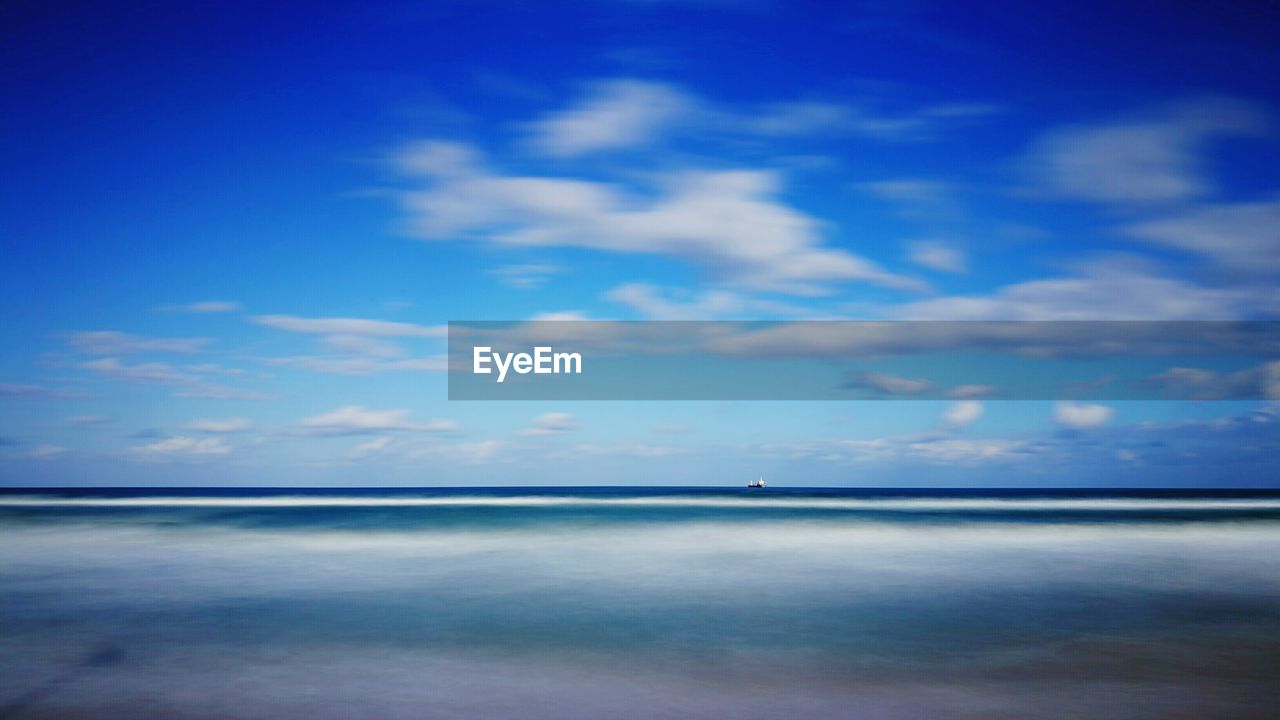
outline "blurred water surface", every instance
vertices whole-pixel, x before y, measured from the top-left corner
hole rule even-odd
[[[439,490],[114,490],[0,491],[0,718],[355,718],[713,718],[1272,717],[1280,695],[1280,494],[1260,492],[1060,492],[515,488]]]

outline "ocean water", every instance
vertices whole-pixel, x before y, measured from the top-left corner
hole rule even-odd
[[[515,488],[434,490],[112,490],[0,492],[0,719],[17,718],[732,718],[1273,718],[1280,707],[1280,493],[958,492],[874,490]]]

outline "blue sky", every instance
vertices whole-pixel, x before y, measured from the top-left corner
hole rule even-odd
[[[448,403],[441,369],[446,321],[551,317],[607,319],[1280,319],[1280,86],[1276,85],[1280,12],[1270,3],[1175,7],[1165,3],[1075,3],[1069,8],[1006,3],[605,2],[449,2],[307,5],[129,3],[78,8],[16,1],[0,9],[5,171],[0,177],[0,484],[734,484],[760,473],[794,485],[1280,485],[1267,457],[1278,449],[1277,405],[1268,402]]]

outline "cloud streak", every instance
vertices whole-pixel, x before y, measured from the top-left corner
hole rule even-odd
[[[130,447],[124,452],[135,460],[150,461],[194,460],[226,455],[232,453],[232,447],[219,438],[209,438],[199,439],[187,436],[174,436],[153,443]]]
[[[445,326],[426,326],[400,322],[360,318],[336,317],[307,318],[290,315],[260,315],[252,318],[254,322],[263,326],[295,333],[340,336],[384,337],[443,337],[448,330]]]
[[[531,425],[518,433],[522,436],[533,437],[559,435],[576,429],[578,425],[577,420],[572,414],[561,412],[550,412],[535,417]]]
[[[92,355],[117,355],[155,352],[189,354],[201,352],[214,341],[209,338],[145,338],[117,331],[86,331],[72,333],[67,336],[67,343],[75,351]]]
[[[377,410],[369,409],[359,405],[347,405],[332,411],[300,420],[296,426],[302,434],[327,435],[344,435],[371,434],[392,431],[431,432],[450,432],[457,429],[457,424],[450,420],[434,420],[426,422],[414,422],[409,420],[409,410],[405,409]]]
[[[1262,112],[1247,103],[1231,99],[1209,98],[1185,102],[1132,120],[1110,124],[1084,125],[1055,130],[1038,141],[1025,162],[1042,191],[1065,198],[1112,204],[1152,204],[1192,200],[1212,192],[1214,186],[1203,174],[1200,152],[1207,143],[1218,138],[1262,133],[1266,123]]]

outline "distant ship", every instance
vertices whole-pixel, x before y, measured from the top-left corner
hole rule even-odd
[[[766,484],[762,477],[756,481],[752,481],[747,483],[747,488],[762,488],[766,486]]]

